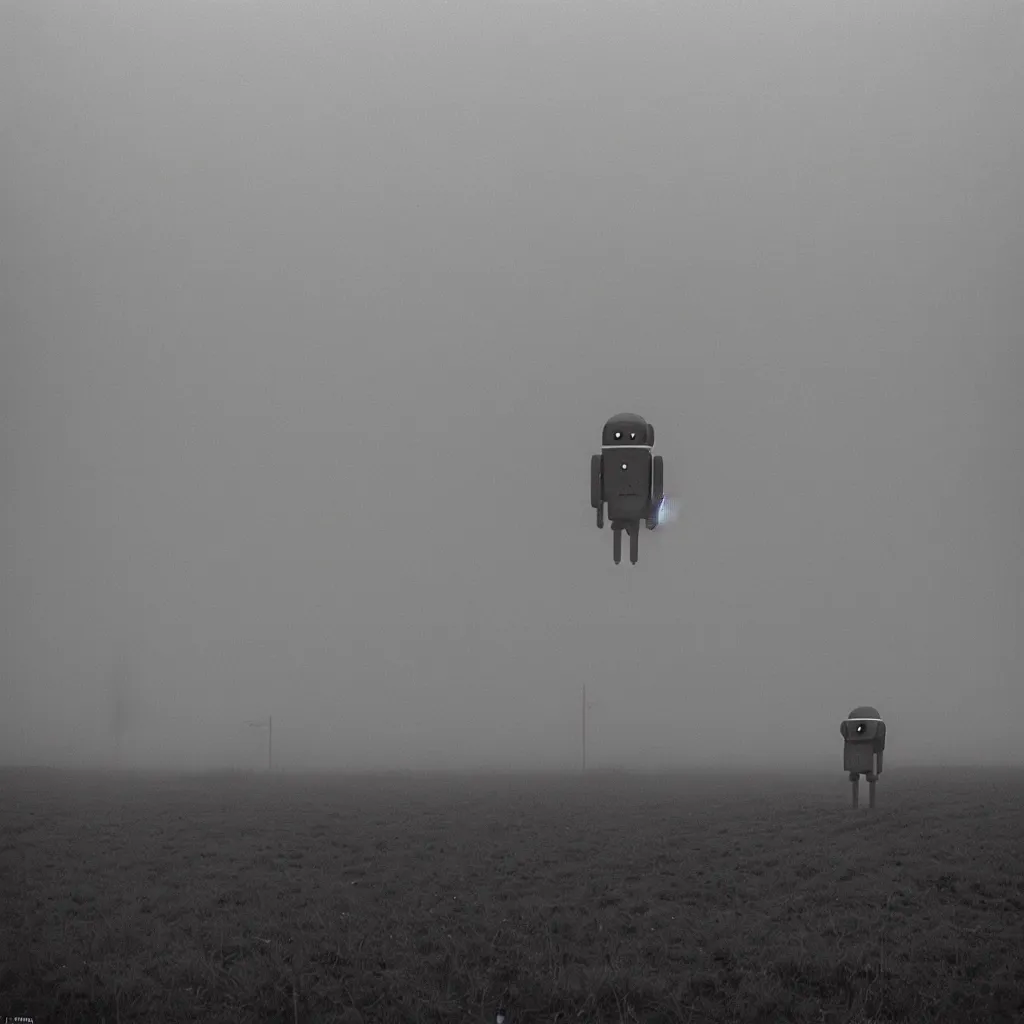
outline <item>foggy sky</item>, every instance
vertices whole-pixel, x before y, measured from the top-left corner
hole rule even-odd
[[[243,722],[271,713],[282,765],[577,764],[582,683],[590,696],[592,763],[804,763],[841,770],[840,720],[857,704],[875,704],[890,724],[886,761],[1021,760],[1024,533],[1024,10],[1018,2],[835,3],[363,2],[59,3],[23,0],[0,14],[0,737],[7,761],[96,761],[109,746],[108,677],[128,665],[138,706],[126,748],[136,763],[260,763],[262,736]],[[610,532],[595,530],[587,476],[605,418],[627,410],[653,421],[678,520],[640,538],[639,565],[613,565]]]

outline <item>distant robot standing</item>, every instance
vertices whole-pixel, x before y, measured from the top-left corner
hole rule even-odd
[[[869,786],[869,805],[872,809],[875,805],[877,777],[881,774],[886,734],[886,726],[877,709],[870,706],[861,706],[852,710],[847,718],[841,723],[841,733],[844,739],[844,770],[848,771],[852,787],[852,804],[855,809],[858,805],[859,773],[865,773]]]

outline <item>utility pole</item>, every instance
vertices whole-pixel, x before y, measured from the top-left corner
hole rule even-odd
[[[268,716],[267,720],[258,720],[246,722],[249,726],[259,728],[266,727],[268,730],[268,771],[272,770],[272,716]]]

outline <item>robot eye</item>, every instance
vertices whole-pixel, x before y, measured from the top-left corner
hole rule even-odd
[[[627,468],[627,464],[626,463],[622,463],[621,466],[621,468],[624,472]]]
[[[865,730],[865,726],[862,724],[858,725],[856,732],[861,733]]]
[[[621,432],[616,432],[614,436],[615,436],[616,439],[620,439],[622,435],[621,436]]]
[[[631,439],[635,439],[636,437],[636,436],[635,432],[631,432],[630,437]]]

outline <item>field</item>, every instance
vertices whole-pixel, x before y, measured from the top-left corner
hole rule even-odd
[[[1024,1021],[1024,770],[891,770],[879,781],[877,809],[850,809],[849,784],[841,770],[827,777],[596,773],[585,776],[291,776],[287,775],[129,776],[7,769],[0,772],[0,1015],[18,1013],[42,1024],[60,1021],[121,1022],[492,1022],[503,1007],[509,1024],[532,1022],[981,1022]]]

